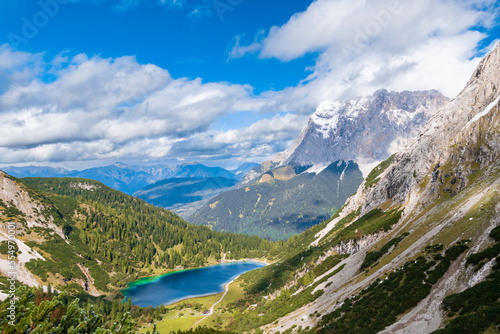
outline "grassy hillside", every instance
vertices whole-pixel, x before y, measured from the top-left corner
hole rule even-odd
[[[279,261],[269,266],[244,274],[239,282],[245,293],[240,299],[232,302],[210,319],[223,319],[219,326],[239,333],[254,331],[259,334],[265,326],[279,329],[282,323],[299,323],[280,332],[291,333],[376,333],[393,324],[405,314],[412,311],[423,299],[432,297],[432,291],[439,291],[455,270],[466,262],[467,273],[477,273],[487,265],[491,270],[485,281],[456,294],[450,294],[443,302],[445,325],[437,333],[490,333],[500,322],[496,314],[498,307],[498,263],[500,254],[498,227],[491,231],[489,240],[477,251],[481,234],[488,228],[499,207],[500,199],[498,192],[489,193],[460,220],[449,225],[429,241],[423,237],[432,229],[443,224],[449,212],[455,212],[487,184],[498,179],[498,168],[495,173],[475,177],[476,183],[470,185],[458,196],[451,198],[442,192],[442,200],[432,204],[431,214],[414,226],[414,218],[404,218],[400,209],[377,208],[359,217],[357,211],[340,219],[334,228],[315,246],[311,246],[311,242],[316,239],[316,234],[327,226],[331,219],[289,239],[281,249]],[[365,238],[375,238],[369,250],[338,255],[339,245],[355,244]],[[365,283],[342,297],[327,297],[335,295],[335,289],[348,289],[361,282]],[[401,265],[394,260],[413,247],[417,248]],[[316,304],[332,303],[334,311],[318,311]],[[298,314],[297,318],[288,318],[292,314]],[[310,326],[310,319],[314,319],[315,324]],[[337,283],[337,288],[330,290]]]
[[[261,177],[264,181],[244,188],[231,190],[213,198],[192,216],[187,218],[191,222],[201,225],[209,225],[215,230],[242,233],[259,236],[276,240],[285,239],[300,233],[332,216],[344,203],[346,199],[356,191],[362,181],[362,175],[355,163],[338,162],[331,165],[318,174],[308,173],[295,175],[291,168],[287,173],[294,175],[271,174]]]

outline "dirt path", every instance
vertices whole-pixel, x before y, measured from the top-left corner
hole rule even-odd
[[[191,328],[195,328],[198,324],[204,320],[209,316],[213,314],[215,307],[218,304],[223,300],[227,293],[228,293],[230,284],[234,282],[239,276],[238,276],[231,281],[225,285],[225,291],[219,300],[211,306],[208,313],[201,319],[191,326]]]
[[[77,265],[83,273],[85,275],[87,283],[88,288],[87,292],[91,295],[95,297],[100,296],[100,294],[94,285],[94,280],[90,273],[88,268],[79,263],[77,263]],[[85,281],[81,280],[81,283],[82,287],[85,287]]]

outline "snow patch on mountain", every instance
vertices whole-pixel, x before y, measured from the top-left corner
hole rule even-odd
[[[318,164],[320,165],[315,165],[309,168],[301,174],[304,174],[311,173],[318,174],[320,173],[330,165],[327,164]]]
[[[477,121],[482,117],[486,115],[496,106],[500,103],[500,96],[498,96],[495,101],[494,101],[489,105],[481,112],[474,116],[474,118],[467,123],[465,127],[465,128],[469,126]]]
[[[319,104],[315,113],[311,116],[307,125],[289,149],[277,155],[270,161],[274,169],[292,163],[303,166],[323,166],[339,160],[347,161],[352,160],[358,163],[365,176],[379,163],[394,153],[403,149],[411,138],[416,137],[423,126],[439,108],[443,107],[449,100],[437,91],[397,92],[389,92],[385,90],[380,90],[369,96],[342,102],[324,101]]]

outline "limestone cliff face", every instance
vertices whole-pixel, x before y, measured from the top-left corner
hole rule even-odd
[[[29,286],[37,286],[39,283],[32,273],[26,269],[25,264],[33,259],[43,259],[43,257],[35,250],[25,244],[17,235],[25,231],[26,227],[40,226],[46,228],[52,228],[57,232],[63,233],[55,229],[56,227],[52,222],[47,220],[41,213],[44,209],[44,205],[37,200],[31,197],[26,187],[0,170],[0,242],[7,242],[7,240],[16,242],[19,252],[17,259],[17,280]],[[8,259],[5,255],[0,255],[0,275],[6,276],[11,271]],[[21,213],[15,219],[4,212],[9,208],[14,208]],[[6,298],[5,294],[0,293],[0,299]],[[12,234],[14,230],[15,234]]]
[[[360,213],[363,214],[387,202],[406,206],[406,215],[414,209],[419,210],[436,200],[439,196],[440,190],[453,196],[466,187],[469,182],[468,177],[473,173],[486,167],[500,157],[500,141],[498,137],[500,122],[500,44],[483,59],[462,92],[430,119],[417,137],[411,141],[406,149],[396,155],[394,161],[381,176],[380,181],[373,187],[367,188],[364,182],[355,194],[347,202],[345,208],[338,218],[331,222],[329,227],[318,235],[321,239],[336,222],[349,213],[360,208]]]
[[[468,176],[477,171],[484,168],[500,157],[500,142],[498,138],[498,132],[500,121],[499,109],[500,95],[500,46],[485,57],[472,76],[465,89],[452,101],[444,108],[431,118],[417,139],[413,141],[407,149],[396,156],[394,163],[388,169],[376,187],[367,192],[357,204],[362,205],[362,213],[388,200],[400,203],[405,203],[413,193],[412,204],[418,200],[416,190],[420,190],[419,186],[427,177],[428,181],[425,190],[418,195],[420,201],[428,202],[434,200],[438,194],[438,188],[453,195],[462,189],[469,183]]]
[[[23,185],[0,170],[0,198],[7,206],[11,206],[16,208],[24,215],[27,226],[45,226],[51,222],[47,222],[45,217],[40,213],[45,209],[44,205],[31,197],[29,193]]]
[[[298,138],[288,150],[277,155],[272,161],[274,166],[281,166],[293,163],[301,165],[318,165],[330,163],[339,160],[352,160],[360,164],[363,172],[367,174],[367,168],[385,159],[405,145],[409,139],[415,137],[428,120],[438,109],[446,104],[449,100],[437,91],[395,92],[389,92],[385,90],[380,90],[370,96],[342,102],[325,101],[321,103]]]
[[[379,232],[371,235],[367,235],[356,239],[352,239],[348,241],[340,243],[333,248],[334,253],[340,254],[342,255],[347,254],[351,255],[355,254],[361,250],[366,248],[383,238],[387,233],[383,232]]]

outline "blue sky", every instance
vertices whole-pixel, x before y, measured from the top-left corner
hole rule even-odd
[[[86,53],[88,55],[99,55],[105,58],[127,55],[135,55],[139,63],[152,63],[168,70],[173,77],[202,78],[206,81],[224,81],[235,83],[253,85],[256,94],[266,90],[279,90],[297,83],[306,76],[305,68],[314,64],[314,54],[288,62],[283,62],[277,59],[258,59],[254,57],[245,57],[240,59],[228,60],[227,49],[231,47],[236,36],[241,36],[245,42],[252,42],[259,30],[266,31],[273,25],[286,23],[294,13],[304,11],[312,1],[306,0],[243,0],[238,6],[231,6],[227,0],[219,1],[228,5],[217,11],[215,1],[184,1],[178,5],[162,4],[159,0],[128,1],[129,5],[122,9],[118,0],[83,1],[62,5],[57,2],[59,9],[57,14],[43,27],[39,29],[39,33],[25,43],[20,43],[17,49],[33,53],[44,52],[49,59],[66,50],[70,54]],[[9,42],[8,34],[12,32],[22,37],[23,16],[33,22],[33,16],[43,10],[38,1],[30,0],[8,1],[1,9],[2,19],[0,26],[0,44]]]
[[[370,94],[377,89],[408,90],[438,89],[451,98],[462,89],[480,59],[500,37],[498,5],[496,0],[409,0],[319,0],[313,1],[281,0],[2,0],[0,7],[0,165],[56,165],[77,169],[119,161],[141,163],[195,161],[228,166],[247,161],[262,162],[290,146],[321,100],[341,100]]]

